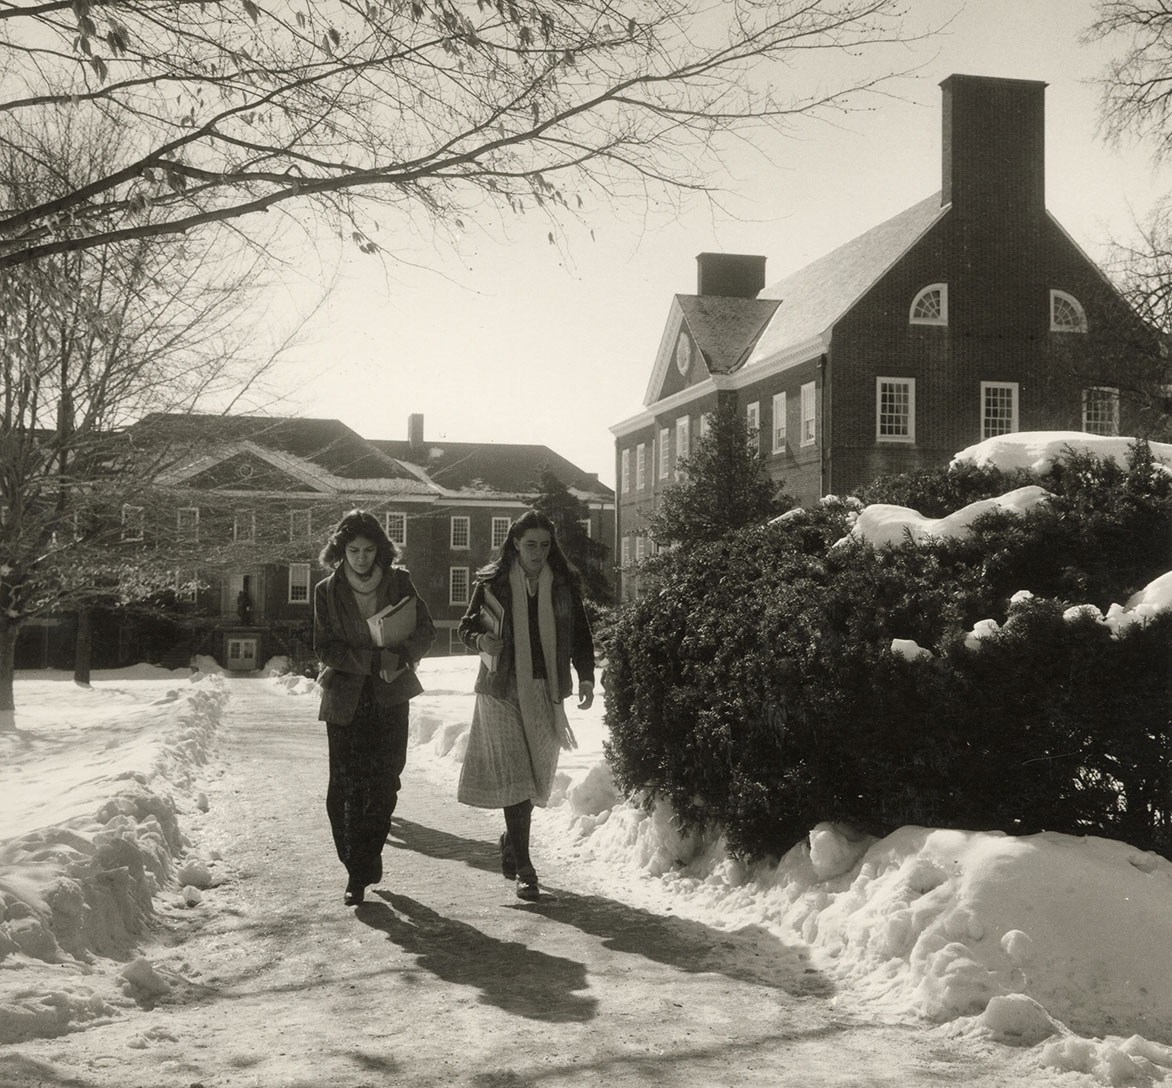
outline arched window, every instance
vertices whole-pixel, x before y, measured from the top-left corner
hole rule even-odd
[[[909,316],[910,324],[948,325],[948,293],[947,284],[936,283],[922,289],[916,296],[911,305]]]
[[[1077,299],[1071,295],[1059,290],[1050,290],[1050,330],[1057,332],[1087,332],[1087,324],[1085,311]]]

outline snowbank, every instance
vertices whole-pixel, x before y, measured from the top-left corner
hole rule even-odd
[[[0,984],[0,1043],[60,1034],[83,1022],[109,1016],[140,993],[137,981],[150,973],[142,966],[119,976],[116,985],[91,969],[98,959],[126,961],[153,919],[163,888],[171,883],[187,845],[179,825],[176,792],[191,791],[213,745],[228,696],[222,679],[179,680],[162,670],[141,668],[100,674],[88,690],[41,673],[19,683],[21,733],[0,737],[5,770],[0,815],[6,838],[0,842]]]
[[[1130,437],[1104,436],[1072,431],[1045,431],[1041,432],[1018,432],[988,439],[968,447],[953,456],[952,464],[970,463],[980,466],[990,466],[1006,472],[1023,469],[1043,477],[1071,449],[1090,453],[1102,459],[1113,460],[1121,466],[1126,466],[1130,448],[1136,440]],[[1154,460],[1168,471],[1172,471],[1172,443],[1151,442],[1150,447]]]

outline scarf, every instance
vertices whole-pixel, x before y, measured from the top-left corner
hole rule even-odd
[[[518,695],[523,720],[528,729],[536,728],[546,716],[541,705],[534,680],[529,624],[528,594],[524,572],[519,562],[514,562],[509,575],[512,608],[515,663]],[[577,743],[568,721],[562,701],[553,697],[558,688],[556,641],[556,627],[552,596],[553,576],[549,566],[544,565],[538,577],[538,632],[546,670],[546,681],[552,713],[549,722],[561,747],[567,749],[577,748]]]

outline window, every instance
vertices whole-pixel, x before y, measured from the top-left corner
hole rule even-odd
[[[177,600],[186,603],[195,603],[199,584],[196,570],[177,570],[175,577],[175,591]]]
[[[914,297],[909,314],[910,324],[948,325],[948,290],[946,284],[936,283],[924,288]]]
[[[631,561],[631,540],[629,536],[624,536],[621,541],[621,565],[625,568],[629,566]]]
[[[289,540],[294,543],[311,539],[311,513],[307,510],[294,510],[289,513]]]
[[[405,513],[388,511],[384,515],[385,525],[385,531],[390,541],[398,547],[405,547],[407,534],[407,517]]]
[[[1062,291],[1050,290],[1050,330],[1056,332],[1087,332],[1086,312],[1076,298]]]
[[[451,567],[449,571],[449,605],[464,605],[468,603],[469,597],[469,567]]]
[[[748,444],[751,450],[759,448],[760,415],[760,402],[751,402],[746,409],[746,424],[748,435]]]
[[[593,538],[592,521],[590,517],[579,520],[579,523],[585,536],[588,538]]]
[[[658,475],[661,480],[668,478],[669,472],[670,442],[670,428],[662,427],[659,432],[658,465]]]
[[[184,507],[177,510],[176,522],[177,536],[180,541],[191,542],[198,541],[199,507]]]
[[[628,494],[631,490],[631,467],[630,448],[624,448],[621,453],[620,491]]]
[[[800,392],[801,423],[800,438],[800,446],[806,446],[813,444],[816,440],[816,433],[815,412],[816,408],[815,383],[811,382],[802,385]]]
[[[643,490],[646,486],[647,450],[647,445],[641,442],[636,449],[636,490]]]
[[[491,548],[497,549],[501,547],[507,538],[511,522],[508,517],[501,517],[493,516],[491,523]]]
[[[289,603],[309,603],[310,597],[310,563],[295,563],[289,565],[289,586],[288,599]]]
[[[127,505],[123,504],[121,513],[122,523],[121,540],[129,542],[142,541],[144,537],[144,508],[140,506]]]
[[[460,637],[458,628],[454,627],[448,629],[449,635],[449,654],[454,655],[467,655],[469,650]]]
[[[877,377],[876,382],[876,440],[882,442],[915,442],[915,379]]]
[[[676,425],[676,463],[677,475],[681,474],[681,462],[690,456],[690,420],[688,416],[677,418]]]
[[[1003,383],[981,382],[982,420],[981,434],[982,440],[1000,435],[1016,432],[1018,428],[1018,383]]]
[[[702,413],[699,417],[698,433],[701,438],[705,437],[709,433],[712,413]]]
[[[646,551],[646,538],[641,535],[635,538],[635,557],[636,561],[640,561],[645,557]]]
[[[1091,387],[1083,391],[1083,430],[1088,433],[1100,435],[1115,436],[1119,434],[1119,390],[1111,387]]]
[[[787,438],[787,427],[786,412],[787,408],[786,393],[782,392],[774,395],[772,399],[772,452],[776,453],[785,451]]]
[[[466,549],[470,547],[470,518],[466,516],[452,516],[450,520],[450,548],[455,549]]]
[[[255,540],[255,511],[247,509],[235,511],[234,516],[233,539],[237,542],[250,542]]]

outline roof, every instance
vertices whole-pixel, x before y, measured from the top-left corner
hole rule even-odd
[[[710,373],[728,373],[743,363],[748,351],[778,308],[778,301],[774,299],[751,299],[705,295],[677,295],[684,319]]]
[[[948,206],[941,206],[941,195],[937,193],[867,231],[810,264],[762,290],[757,298],[777,300],[780,304],[752,352],[751,361],[762,360],[784,353],[825,334],[933,224],[947,212]]]
[[[169,443],[198,444],[205,453],[209,443],[224,444],[247,441],[315,465],[334,476],[350,480],[395,479],[418,484],[416,476],[338,420],[286,417],[242,416],[156,413],[146,417],[133,429],[160,431]]]
[[[436,485],[450,491],[503,493],[513,495],[534,493],[542,467],[548,467],[566,487],[583,497],[590,496],[612,502],[615,494],[595,476],[582,470],[545,445],[527,444],[424,441],[422,445],[414,446],[407,440],[372,440],[371,444],[387,455],[405,463],[418,466],[421,474]]]

